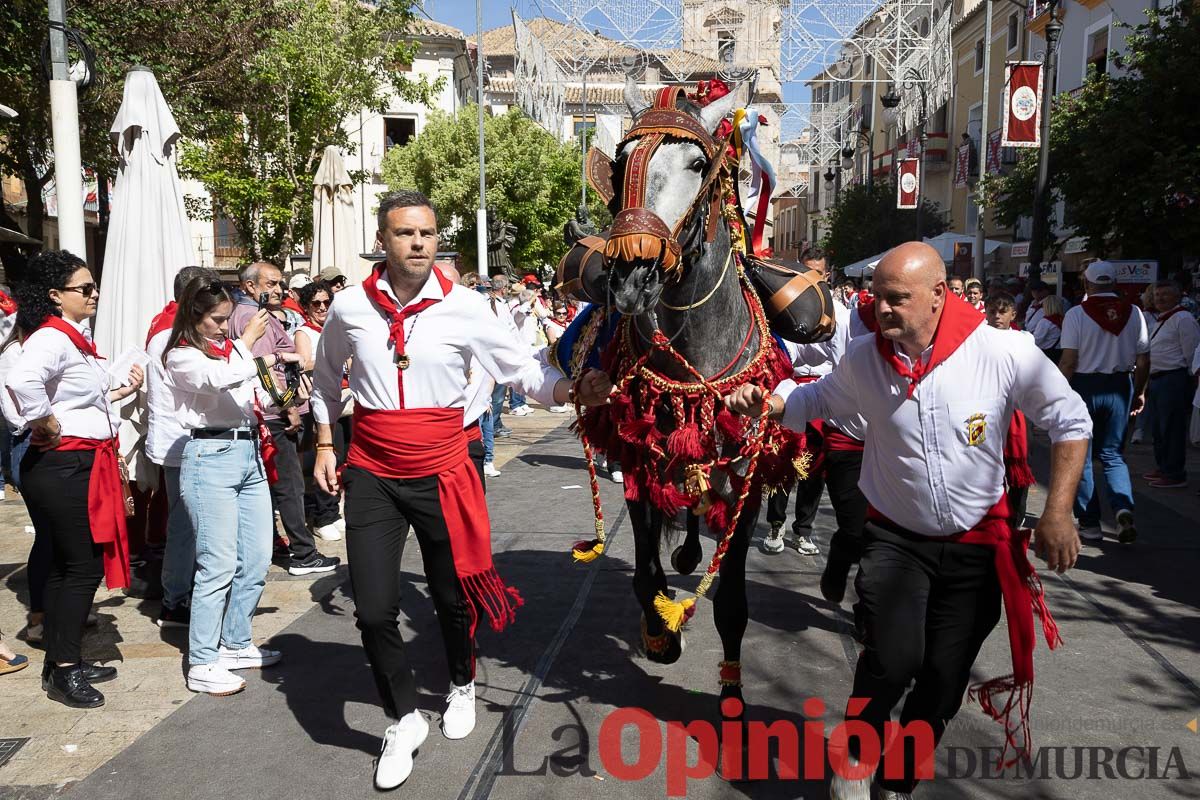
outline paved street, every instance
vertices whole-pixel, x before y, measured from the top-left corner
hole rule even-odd
[[[543,413],[510,423],[518,430],[499,459],[504,475],[488,483],[498,567],[526,598],[516,626],[502,636],[480,629],[478,728],[466,741],[447,742],[437,728],[446,681],[441,645],[415,546],[405,554],[407,636],[431,730],[409,782],[394,795],[427,798],[662,798],[668,785],[662,764],[636,785],[619,780],[601,763],[599,738],[602,720],[617,707],[640,706],[661,720],[717,720],[716,666],[721,656],[710,604],[704,602],[687,630],[687,651],[673,667],[653,665],[639,655],[638,615],[630,585],[633,546],[617,485],[603,481],[612,544],[605,557],[588,566],[572,566],[567,550],[593,528],[580,448],[561,418]],[[386,725],[359,641],[346,569],[313,580],[289,578],[275,567],[256,619],[256,634],[285,652],[281,666],[247,675],[248,691],[228,699],[192,695],[183,687],[180,634],[163,634],[151,622],[158,605],[100,592],[101,626],[87,639],[85,656],[120,661],[120,678],[103,686],[110,703],[99,711],[77,712],[49,702],[36,689],[36,668],[0,679],[0,738],[30,737],[0,773],[0,799],[61,797],[89,800],[253,797],[257,800],[373,797],[372,764]],[[1036,746],[1060,749],[1061,773],[1113,770],[1167,772],[1169,779],[940,779],[917,790],[920,798],[1166,798],[1198,796],[1200,763],[1200,736],[1185,726],[1200,713],[1200,586],[1200,500],[1194,491],[1149,490],[1137,476],[1140,540],[1133,546],[1088,547],[1070,578],[1042,577],[1067,644],[1052,655],[1039,643],[1033,719]],[[849,633],[849,604],[836,609],[820,599],[817,584],[823,562],[789,553],[772,557],[753,551],[749,562],[750,621],[743,665],[750,718],[802,724],[801,705],[810,695],[823,698],[836,722],[848,695],[856,647]],[[7,639],[24,617],[24,511],[11,493],[0,517],[0,615]],[[823,780],[728,782],[714,776],[688,783],[689,798],[824,798],[828,790]],[[949,729],[937,764],[944,776],[950,751],[961,774],[982,748],[1000,745],[1001,729],[970,705]],[[975,668],[976,679],[1004,674],[1009,666],[1007,636],[1001,622]],[[1148,470],[1149,446],[1129,451],[1135,476]],[[1035,438],[1036,472],[1045,479],[1045,438]],[[819,538],[823,545],[831,532],[832,510],[822,508]],[[1119,759],[1099,749],[1143,748]],[[40,655],[19,640],[13,645],[40,664]],[[696,580],[671,578],[674,585],[691,590]],[[1035,491],[1029,509],[1035,514],[1043,498]]]

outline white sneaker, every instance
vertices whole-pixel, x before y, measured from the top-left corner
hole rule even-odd
[[[25,633],[25,638],[28,643],[35,644],[39,644],[43,642],[44,632],[44,626],[42,622],[36,625],[27,625]]]
[[[221,645],[218,650],[218,658],[217,665],[226,670],[249,669],[263,668],[277,664],[281,659],[282,655],[280,651],[257,647],[252,644],[247,647],[239,650],[233,650]]]
[[[619,484],[623,484],[623,471],[620,469],[616,469],[611,472],[611,480],[615,483]]]
[[[793,545],[799,554],[809,556],[814,556],[819,554],[819,550],[809,537],[803,536],[797,536]]]
[[[1103,541],[1104,537],[1103,532],[1100,526],[1080,526],[1079,531],[1079,535],[1082,540],[1096,542]]]
[[[495,478],[496,477],[500,477],[502,473],[496,469],[493,462],[485,462],[483,466],[483,474],[487,477]]]
[[[780,553],[784,550],[785,546],[782,530],[782,524],[772,524],[769,534],[764,538],[762,548],[765,553],[772,554],[776,554]]]
[[[553,405],[548,408],[549,412],[557,414],[567,413],[573,410],[573,406],[567,405]]]
[[[375,787],[381,790],[395,789],[406,781],[413,769],[413,754],[427,738],[429,727],[423,716],[417,710],[407,714],[398,722],[389,727],[385,733],[382,748],[375,771]]]
[[[474,683],[472,682],[464,686],[456,686],[452,685],[446,699],[448,704],[442,720],[442,732],[447,739],[455,740],[464,738],[471,733],[475,725],[475,692]]]
[[[337,541],[342,539],[343,532],[334,522],[326,525],[314,528],[313,533],[319,538],[326,541]]]
[[[346,524],[344,518],[340,518],[333,523],[333,524],[339,531],[343,536],[346,531]]]
[[[859,780],[849,780],[835,773],[832,777],[830,785],[830,800],[870,800],[872,779],[870,776]],[[849,757],[848,762],[853,766],[858,766],[858,760]]]
[[[199,693],[206,693],[216,696],[226,696],[238,693],[245,689],[245,680],[233,674],[218,663],[213,664],[198,665],[190,667],[187,676],[187,688],[191,691]]]
[[[511,415],[521,417],[531,415],[534,413],[534,409],[527,405],[523,405],[509,411]]]

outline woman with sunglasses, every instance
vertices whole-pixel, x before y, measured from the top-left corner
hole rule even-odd
[[[311,375],[317,345],[331,306],[333,293],[326,283],[312,283],[299,289],[299,303],[306,316],[306,322],[294,335],[297,353],[301,356],[303,369]],[[335,541],[343,538],[345,523],[340,512],[340,495],[330,495],[311,485],[305,493],[306,514],[311,518],[314,535],[326,541]],[[349,435],[350,416],[346,412],[334,427],[334,442],[339,468],[344,462]],[[303,416],[303,442],[312,442],[316,434],[311,410]],[[310,447],[303,454],[305,476],[311,476],[315,465],[315,450]]]
[[[187,687],[192,691],[222,696],[243,691],[246,683],[231,670],[270,666],[281,660],[280,652],[254,646],[251,640],[251,621],[262,592],[270,563],[272,540],[272,507],[260,445],[255,403],[258,369],[251,349],[267,329],[269,311],[260,310],[247,323],[238,342],[228,340],[228,321],[233,309],[232,297],[221,283],[195,279],[183,291],[162,361],[172,390],[178,421],[190,435],[183,451],[180,473],[181,498],[195,532],[196,570],[190,607]],[[262,369],[270,369],[277,361],[300,362],[295,352],[262,356]]]
[[[39,254],[28,265],[25,279],[17,288],[18,326],[31,332],[5,383],[18,414],[31,427],[30,446],[20,465],[23,493],[37,536],[48,537],[52,562],[44,591],[44,642],[46,654],[42,685],[49,698],[75,708],[94,708],[104,704],[104,697],[92,684],[115,679],[117,669],[89,664],[82,660],[82,632],[102,575],[110,589],[128,586],[129,572],[123,489],[115,439],[119,419],[110,405],[137,391],[143,380],[142,368],[133,366],[122,387],[111,391],[107,364],[96,351],[87,322],[95,315],[100,293],[84,261],[65,250]]]

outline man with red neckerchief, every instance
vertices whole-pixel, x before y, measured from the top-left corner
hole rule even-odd
[[[985,712],[1005,724],[1006,744],[1020,752],[1029,750],[1028,705],[1032,690],[1036,611],[1051,647],[1059,641],[1026,551],[1028,533],[1012,530],[1003,486],[1005,429],[1015,407],[1051,433],[1052,471],[1045,510],[1033,536],[1049,567],[1061,572],[1073,566],[1080,547],[1070,510],[1091,428],[1084,404],[1027,335],[987,327],[983,316],[948,290],[942,259],[932,247],[915,241],[893,248],[878,265],[874,285],[877,334],[853,340],[840,364],[824,380],[801,386],[785,380],[772,395],[750,385],[725,399],[730,409],[742,414],[760,414],[765,400],[771,416],[798,430],[811,418],[859,412],[867,422],[860,486],[870,505],[857,586],[856,618],[866,647],[858,661],[847,717],[869,722],[884,743],[884,724],[912,682],[899,722],[926,722],[937,741],[960,707],[976,654],[1006,608],[1013,672],[972,688]],[[902,778],[884,777],[879,763],[881,798],[909,797],[917,782],[916,766],[906,753]],[[851,781],[839,776],[830,785],[834,800],[868,800],[871,778]],[[848,748],[851,759],[869,758],[852,736]]]
[[[1116,268],[1107,261],[1095,261],[1083,272],[1087,296],[1081,304],[1068,310],[1064,316],[1060,341],[1060,369],[1086,403],[1093,423],[1093,438],[1087,456],[1074,507],[1082,539],[1090,541],[1102,541],[1100,505],[1092,463],[1093,455],[1102,463],[1109,503],[1115,514],[1119,541],[1128,545],[1136,539],[1132,485],[1123,452],[1129,419],[1143,411],[1150,368],[1150,344],[1147,326],[1143,315],[1116,292]]]
[[[1177,284],[1164,281],[1154,286],[1155,305],[1160,313],[1150,331],[1150,372],[1148,402],[1152,407],[1151,420],[1156,468],[1147,478],[1151,487],[1163,489],[1185,488],[1187,484],[1186,455],[1194,385],[1190,371],[1191,362],[1200,342],[1200,324],[1181,304],[1182,293]]]
[[[516,589],[505,584],[492,561],[489,520],[480,477],[470,462],[463,423],[471,370],[484,369],[497,383],[513,385],[547,405],[604,403],[613,387],[605,374],[593,371],[582,376],[575,399],[570,380],[533,354],[471,290],[456,284],[433,266],[438,236],[437,217],[428,199],[419,192],[405,191],[384,197],[378,210],[378,241],[387,257],[363,283],[337,294],[316,349],[312,408],[317,427],[315,475],[319,488],[333,494],[339,485],[330,427],[342,411],[341,366],[353,357],[349,388],[355,402],[354,432],[344,472],[347,551],[359,630],[386,713],[397,722],[387,729],[375,775],[376,788],[391,789],[405,782],[412,770],[413,754],[428,734],[428,724],[416,707],[416,689],[399,628],[400,562],[408,530],[411,525],[420,546],[429,590],[439,619],[451,681],[441,728],[448,739],[463,739],[475,727],[474,633],[481,616],[498,632],[511,622],[522,601]]]

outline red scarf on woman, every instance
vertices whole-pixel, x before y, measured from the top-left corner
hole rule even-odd
[[[64,451],[94,451],[95,457],[89,477],[88,500],[88,516],[93,541],[102,547],[102,558],[106,584],[110,590],[130,586],[130,568],[124,494],[118,461],[117,438],[101,439],[63,436],[57,449]],[[74,326],[56,315],[46,319],[39,329],[52,329],[63,333],[84,356],[100,359],[94,343],[86,339]]]
[[[176,301],[171,301],[152,319],[146,339],[146,346],[148,347],[151,340],[160,333],[166,330],[170,330],[173,326],[178,307]]]
[[[911,398],[919,382],[948,357],[986,320],[976,312],[973,305],[947,292],[940,318],[932,340],[932,351],[928,361],[917,360],[910,366],[906,365],[897,353],[894,343],[877,330],[875,336],[876,348],[883,359],[900,375],[909,381],[907,396]]]
[[[1061,330],[1063,322],[1063,314],[1056,314],[1052,315],[1046,314],[1042,317],[1053,324]]]
[[[393,346],[396,358],[406,355],[404,325],[405,321],[441,300],[437,298],[428,298],[400,309],[393,298],[378,287],[380,279],[386,279],[386,262],[381,262],[363,284],[364,291],[371,302],[388,316],[390,328],[389,339]],[[434,269],[433,273],[438,281],[444,296],[448,296],[454,284],[439,269]],[[397,372],[400,407],[404,407],[403,370],[398,368]]]
[[[439,503],[449,535],[455,570],[463,592],[469,599],[472,637],[476,629],[480,609],[486,614],[492,628],[499,632],[515,619],[515,610],[524,603],[517,589],[504,585],[492,561],[489,517],[482,485],[468,455],[462,408],[425,408],[377,411],[357,404],[353,415],[354,431],[346,461],[346,466],[360,468],[380,478],[403,479],[437,476]]]
[[[1133,311],[1133,305],[1121,297],[1115,296],[1090,296],[1080,304],[1088,316],[1105,331],[1115,336],[1120,335]]]

